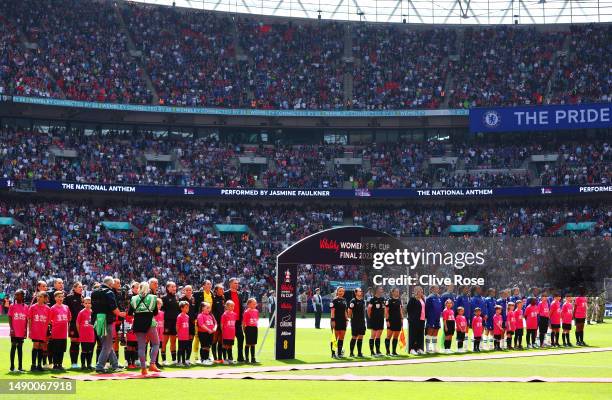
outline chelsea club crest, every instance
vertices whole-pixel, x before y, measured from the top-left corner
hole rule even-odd
[[[501,122],[501,118],[499,113],[497,111],[491,110],[489,111],[488,111],[484,114],[483,121],[486,127],[491,128],[495,128],[499,126]]]

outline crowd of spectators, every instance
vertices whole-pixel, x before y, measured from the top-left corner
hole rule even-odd
[[[353,109],[357,110],[459,108],[490,105],[512,105],[612,101],[611,46],[612,27],[604,25],[573,26],[555,31],[511,26],[460,28],[431,28],[419,29],[393,24],[346,24],[341,22],[288,20],[251,16],[239,16],[207,11],[127,2],[118,4],[95,0],[24,0],[1,2],[0,7],[0,93],[98,102],[271,109]]]
[[[382,209],[358,209],[353,212],[353,221],[354,225],[359,225],[389,233],[397,237],[427,237],[442,236],[446,234],[445,230],[452,224],[463,224],[466,220],[467,210],[464,208],[449,210],[441,208],[420,208],[416,207],[412,208],[391,209],[387,208]]]
[[[516,237],[551,236],[560,233],[560,229],[564,224],[588,221],[597,223],[593,229],[585,233],[590,236],[609,236],[612,228],[612,210],[604,205],[591,205],[587,204],[579,206],[574,205],[569,206],[553,204],[545,206],[505,207],[491,207],[479,209],[474,216],[474,222],[481,225],[481,235],[486,236],[507,236]]]
[[[529,157],[531,149],[526,146],[499,145],[495,146],[474,146],[463,148],[458,150],[460,157],[463,157],[465,167],[469,169],[480,168],[494,169],[507,168],[520,168],[525,160]]]
[[[354,28],[353,55],[355,59],[353,74],[353,99],[350,107],[357,109],[388,109],[439,108],[446,94],[445,83],[449,68],[448,55],[456,53],[456,31],[451,29],[411,30],[395,26],[359,25]]]
[[[188,137],[177,135],[157,136],[151,132],[115,131],[87,135],[80,131],[68,131],[62,127],[43,131],[6,127],[0,130],[0,177],[15,180],[52,180],[68,182],[118,184],[169,185],[197,187],[250,188],[340,188],[369,189],[445,187],[450,188],[483,188],[540,185],[603,185],[612,182],[612,150],[606,140],[595,140],[585,143],[559,140],[554,142],[521,146],[506,144],[456,145],[434,141],[415,143],[404,141],[345,146],[318,144],[285,145],[279,144],[256,145],[227,143],[215,135]],[[429,163],[430,159],[442,155],[457,157],[460,161],[445,168]],[[558,160],[535,165],[537,172],[531,167],[531,155],[556,155]],[[259,164],[241,163],[241,159],[248,161],[251,157],[264,158]],[[343,165],[340,160],[357,160],[355,165]]]
[[[541,175],[542,184],[547,185],[584,185],[609,184],[612,180],[612,149],[607,142],[596,142],[592,143],[567,144],[561,146],[558,153],[560,158],[556,166],[545,165],[545,168]]]
[[[526,237],[564,234],[560,229],[566,222],[594,221],[596,226],[580,235],[593,236],[610,236],[612,232],[612,211],[608,204],[586,204],[582,205],[544,204],[518,207],[513,205],[471,206],[451,208],[439,206],[400,207],[340,209],[323,206],[316,207],[247,205],[223,207],[205,205],[200,207],[172,204],[131,205],[113,204],[98,206],[85,203],[31,201],[4,199],[0,203],[0,216],[14,218],[19,225],[0,227],[0,268],[3,284],[31,285],[38,279],[61,277],[70,282],[78,280],[88,284],[110,274],[121,276],[124,282],[154,276],[165,282],[172,279],[180,283],[200,283],[211,278],[218,283],[232,276],[239,276],[243,284],[254,294],[260,295],[274,286],[275,256],[287,246],[310,234],[347,222],[384,231],[401,238],[436,237],[449,236],[448,227],[453,224],[480,224],[479,237]],[[326,286],[330,280],[359,279],[360,269],[331,266],[312,268],[302,268],[301,283],[310,287]],[[246,224],[248,233],[234,234],[219,233],[214,226],[218,223]],[[120,231],[106,229],[100,222],[108,220],[129,222],[133,229]],[[344,220],[352,215],[352,221]]]
[[[612,29],[611,25],[603,26],[586,26],[578,25],[569,27],[571,31],[569,52],[559,57],[557,73],[552,78],[552,91],[551,102],[557,104],[571,104],[593,102],[612,102],[612,40]]]
[[[363,167],[359,169],[353,178],[353,186],[357,188],[398,188],[402,187],[415,188],[429,187],[432,183],[432,177],[425,163],[430,156],[437,155],[441,152],[438,145],[434,142],[420,144],[401,142],[398,143],[376,144],[364,148],[362,158],[369,161],[369,168]]]
[[[343,52],[343,25],[339,23],[321,22],[295,24],[291,22],[285,23],[269,23],[251,19],[237,20],[236,27],[240,46],[249,63],[241,69],[241,81],[245,84],[251,95],[251,107],[281,109],[339,109],[344,107],[344,70],[342,58]]]
[[[274,161],[274,169],[267,169],[263,175],[263,182],[265,186],[282,188],[291,187],[314,188],[335,188],[342,187],[345,177],[342,169],[336,169],[332,167],[334,158],[344,156],[344,150],[340,146],[308,145],[297,145],[295,146],[277,146],[264,154]]]
[[[42,97],[57,97],[59,92],[56,86],[55,81],[49,72],[45,64],[36,54],[25,49],[20,45],[19,36],[13,24],[4,16],[0,14],[0,93],[8,93],[25,96]]]
[[[530,174],[528,171],[522,172],[500,171],[502,172],[476,172],[451,175],[445,178],[443,182],[443,187],[456,188],[492,188],[501,187],[524,186],[529,186],[531,182]]]
[[[247,107],[247,100],[244,96],[244,86],[239,77],[239,66],[235,57],[234,22],[230,16],[192,10],[190,11],[173,8],[152,6],[131,3],[124,6],[123,17],[134,42],[136,49],[142,51],[144,65],[158,94],[160,104],[176,106],[243,107]]]
[[[463,45],[458,60],[452,64],[453,87],[448,90],[450,98],[449,108],[465,108],[496,105],[510,106],[543,104],[547,95],[548,85],[554,70],[554,54],[563,48],[566,32],[540,31],[534,28],[519,28],[501,26],[492,28],[469,28],[464,32]]]
[[[15,27],[34,48],[31,55],[21,58],[27,60],[18,70],[9,72],[8,77],[11,81],[8,86],[15,94],[34,95],[41,91],[51,97],[100,102],[150,104],[153,98],[146,86],[143,76],[144,72],[134,58],[130,56],[127,46],[128,38],[119,27],[119,23],[113,7],[110,2],[97,2],[93,5],[77,0],[45,0],[39,1],[26,0],[13,2],[3,2],[0,6],[0,14],[13,23]],[[24,74],[38,81],[34,92],[19,91],[17,82]],[[22,47],[26,44],[12,44],[13,48]],[[28,68],[27,72],[22,70]]]

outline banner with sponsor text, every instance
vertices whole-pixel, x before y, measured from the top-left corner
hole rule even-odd
[[[595,104],[560,105],[540,106],[506,107],[486,107],[470,109],[469,120],[470,132],[474,133],[481,132],[503,132],[526,131],[561,130],[575,129],[612,128],[612,103]]]
[[[282,198],[353,199],[366,198],[389,199],[430,198],[461,198],[465,197],[474,198],[514,197],[535,196],[533,197],[608,194],[612,194],[612,185],[556,186],[511,187],[493,188],[475,188],[395,189],[282,189],[226,188],[172,186],[83,183],[40,180],[34,180],[32,189],[36,191],[67,192],[81,192],[154,196],[192,196],[196,197],[249,199],[250,198],[269,199]],[[16,182],[9,179],[0,179],[0,189],[10,189],[16,187]]]

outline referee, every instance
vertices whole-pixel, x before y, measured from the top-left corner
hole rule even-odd
[[[382,286],[377,286],[374,295],[370,300],[368,304],[367,313],[370,322],[371,336],[369,342],[370,352],[373,357],[378,357],[382,356],[380,349],[380,338],[384,328],[385,308],[384,290]]]
[[[354,357],[354,350],[356,344],[357,346],[357,358],[363,358],[362,350],[363,338],[366,332],[365,315],[365,302],[363,298],[363,292],[361,288],[356,288],[354,292],[355,297],[350,302],[348,308],[348,317],[351,321],[351,335],[352,335],[350,343],[350,357]]]
[[[331,327],[337,341],[337,356],[333,349],[333,343],[331,348],[332,358],[343,358],[343,343],[347,325],[347,305],[345,297],[344,299],[345,289],[341,286],[339,286],[336,291],[336,296],[330,304],[331,312]]]

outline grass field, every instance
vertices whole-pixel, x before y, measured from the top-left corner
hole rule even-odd
[[[335,382],[313,381],[285,381],[166,379],[132,380],[97,382],[77,382],[77,395],[35,395],[36,399],[50,398],[107,399],[114,397],[125,399],[152,397],[156,399],[171,399],[186,395],[211,394],[224,399],[241,399],[246,397],[250,400],[267,399],[328,399],[387,398],[395,396],[451,396],[455,399],[472,399],[477,396],[491,398],[517,398],[556,399],[560,398],[583,399],[612,399],[612,384],[558,383],[482,383],[342,382],[342,375],[415,376],[500,376],[525,377],[529,376],[566,377],[612,377],[612,353],[603,353],[563,355],[497,360],[446,362],[411,365],[346,368],[323,370],[283,372],[283,374],[306,374],[337,375],[339,380]],[[273,336],[269,337],[259,359],[263,365],[277,365],[334,362],[329,356],[329,330],[298,329],[297,360],[289,362],[273,361]],[[589,345],[599,347],[612,346],[612,321],[608,319],[606,324],[587,326],[585,340]],[[0,379],[42,379],[51,377],[51,372],[20,375],[14,375],[8,372],[9,339],[3,337],[0,341]],[[30,342],[24,346],[24,367],[30,368]],[[23,395],[0,395],[1,399],[24,399]],[[70,371],[66,374],[81,374],[81,371]],[[65,367],[70,362],[66,354]],[[217,367],[196,367],[201,368],[221,368]]]

